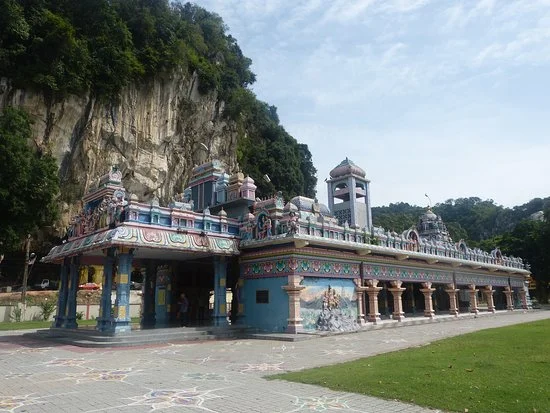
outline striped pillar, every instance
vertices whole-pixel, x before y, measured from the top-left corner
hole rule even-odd
[[[113,311],[113,317],[111,323],[110,330],[116,334],[121,333],[126,333],[131,331],[130,307],[129,303],[130,293],[130,282],[133,254],[133,249],[123,248],[122,247],[118,249],[118,254],[116,258],[117,263],[116,288],[116,296]]]

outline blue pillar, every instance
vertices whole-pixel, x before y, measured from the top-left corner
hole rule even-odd
[[[60,328],[64,326],[65,320],[66,307],[67,303],[68,290],[69,272],[70,258],[65,258],[61,266],[60,271],[60,287],[58,293],[58,297],[57,312],[54,323],[53,322],[53,327]]]
[[[119,248],[117,258],[117,274],[116,278],[117,284],[113,318],[111,324],[111,330],[115,333],[125,333],[131,331],[130,307],[129,305],[131,273],[133,253],[133,249],[123,248]]]
[[[214,315],[213,317],[214,325],[218,326],[227,325],[226,287],[227,265],[225,257],[214,257]]]
[[[76,320],[76,310],[77,302],[76,302],[78,286],[79,276],[80,260],[80,256],[75,256],[71,258],[69,274],[69,278],[67,299],[66,306],[64,328],[75,329],[78,327]]]
[[[110,248],[105,250],[102,286],[102,292],[100,302],[99,316],[97,319],[97,330],[102,331],[108,330],[110,328],[111,320],[111,301],[112,279],[115,248]]]

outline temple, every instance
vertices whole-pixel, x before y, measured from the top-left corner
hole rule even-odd
[[[265,199],[257,199],[254,179],[239,172],[229,175],[218,160],[194,167],[188,188],[163,207],[156,196],[145,202],[127,193],[122,183],[122,174],[115,166],[84,196],[81,211],[72,221],[64,243],[53,248],[42,261],[60,264],[60,286],[56,318],[51,329],[77,329],[76,296],[83,269],[94,268],[92,280],[101,284],[101,302],[96,329],[107,334],[129,333],[131,329],[129,300],[132,281],[142,282],[141,323],[143,327],[163,327],[177,325],[177,301],[182,291],[189,297],[190,324],[223,326],[231,323],[270,332],[351,331],[386,317],[398,322],[410,314],[433,318],[436,312],[457,316],[462,312],[475,313],[528,308],[529,299],[526,284],[530,274],[520,258],[506,257],[496,248],[490,253],[468,247],[464,241],[453,242],[441,218],[428,208],[415,227],[398,234],[372,225],[370,184],[365,171],[346,158],[330,172],[328,181],[328,207],[314,199],[298,196],[286,201],[279,192]]]

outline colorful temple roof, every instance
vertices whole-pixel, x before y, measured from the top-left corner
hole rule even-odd
[[[296,247],[314,246],[355,253],[359,256],[373,255],[384,256],[400,260],[419,260],[430,264],[439,263],[457,267],[479,268],[510,274],[530,275],[520,258],[504,256],[497,248],[490,253],[474,248],[469,248],[463,240],[454,243],[442,219],[429,209],[420,216],[417,226],[400,234],[378,227],[361,227],[338,220],[327,206],[313,199],[298,195],[285,204],[281,192],[261,200],[256,198],[254,180],[239,172],[232,175],[225,174],[220,161],[212,161],[194,168],[189,186],[166,206],[161,206],[158,198],[143,202],[127,194],[122,182],[122,174],[116,167],[98,181],[98,185],[85,195],[83,208],[72,220],[64,244],[54,247],[43,260],[47,262],[57,262],[66,257],[78,254],[100,255],[103,249],[113,246],[136,248],[143,256],[161,250],[193,254],[238,255],[241,249],[254,249],[291,243]],[[350,174],[364,178],[365,172],[347,158],[329,173],[333,179]]]

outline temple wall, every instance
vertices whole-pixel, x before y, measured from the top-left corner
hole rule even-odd
[[[242,290],[245,313],[244,323],[249,326],[269,331],[285,332],[287,326],[289,314],[288,295],[282,288],[287,282],[287,277],[271,277],[273,278],[251,279],[246,279]],[[268,303],[256,303],[256,292],[260,290],[263,291],[268,291]]]

